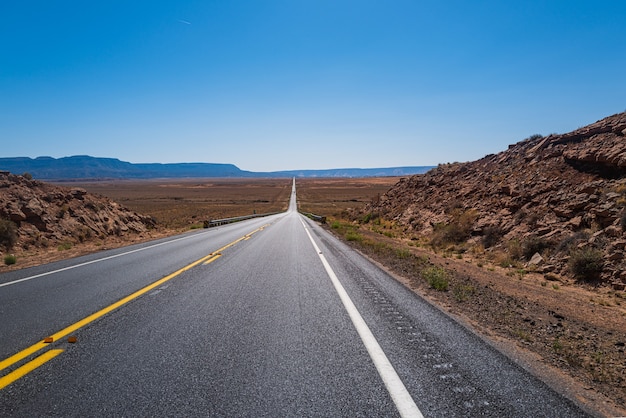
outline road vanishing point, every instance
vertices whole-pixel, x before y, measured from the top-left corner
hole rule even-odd
[[[590,414],[555,391],[316,224],[297,212],[295,180],[288,212],[212,228],[0,275],[0,417],[353,417],[582,417]]]

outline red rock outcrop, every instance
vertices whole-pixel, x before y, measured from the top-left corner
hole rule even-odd
[[[575,249],[594,248],[603,254],[602,280],[622,289],[626,281],[626,263],[624,259],[626,240],[626,112],[608,117],[588,126],[563,135],[535,136],[510,146],[508,150],[472,162],[441,165],[425,174],[403,179],[377,201],[366,207],[365,211],[396,221],[405,227],[408,232],[420,236],[432,236],[435,228],[458,221],[459,213],[472,214],[465,217],[471,224],[464,241],[483,245],[488,248],[506,248],[507,244],[515,240],[522,243],[534,240],[541,243],[542,260],[536,259],[542,271],[572,276],[567,262]],[[529,261],[533,254],[529,254],[525,261]]]
[[[111,235],[121,236],[128,234],[145,232],[156,225],[151,218],[137,214],[104,197],[92,195],[79,188],[66,188],[45,183],[3,171],[0,175],[0,219],[8,219],[17,225],[17,242],[15,247],[23,249],[53,246],[63,243],[77,243],[96,238],[104,238]]]

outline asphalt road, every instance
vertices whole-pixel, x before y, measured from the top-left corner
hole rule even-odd
[[[296,213],[294,199],[288,212],[42,266],[0,275],[0,417],[87,416],[235,416],[240,417],[339,416],[514,417],[580,417],[589,415],[407,289],[311,221]]]

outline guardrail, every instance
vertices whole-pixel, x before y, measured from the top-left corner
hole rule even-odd
[[[236,217],[228,218],[213,220],[205,220],[203,223],[203,227],[208,228],[217,226],[246,220],[254,218],[269,216],[281,213],[282,212],[271,212],[273,213],[257,214],[247,215]]]
[[[301,211],[300,213],[309,218],[318,222],[322,223],[322,224],[326,223],[326,216],[322,216],[311,213]]]

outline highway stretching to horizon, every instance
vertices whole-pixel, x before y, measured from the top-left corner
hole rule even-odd
[[[362,416],[447,417],[581,417],[590,415],[413,292],[312,221],[298,214],[295,179],[288,212],[239,222],[0,275],[0,417],[66,416],[207,416],[214,417],[305,416],[344,417]]]

